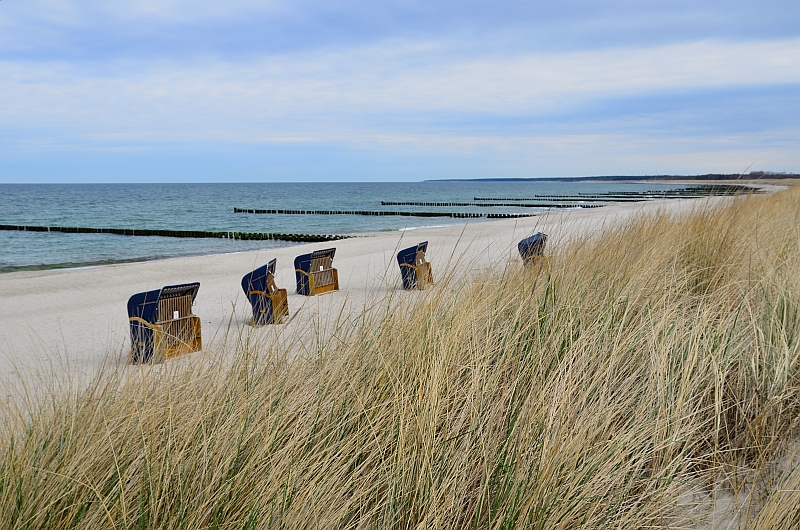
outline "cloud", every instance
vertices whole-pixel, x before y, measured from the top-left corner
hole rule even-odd
[[[500,1],[496,3],[350,0],[334,3],[313,0],[223,3],[206,1],[80,2],[3,0],[0,8],[0,154],[31,161],[39,154],[120,153],[119,161],[156,153],[218,162],[234,152],[246,159],[268,150],[272,160],[282,159],[275,149],[292,151],[291,165],[335,148],[352,154],[349,163],[356,165],[373,155],[438,167],[444,164],[518,171],[535,166],[543,174],[598,173],[601,167],[640,167],[649,156],[656,166],[682,167],[680,160],[700,164],[703,156],[717,164],[727,156],[731,166],[758,153],[780,165],[799,160],[800,68],[800,4],[781,0],[759,5],[744,1],[676,2],[568,0],[559,3]]]
[[[475,48],[499,52],[587,50],[623,46],[651,46],[708,39],[735,41],[797,38],[800,25],[800,5],[791,0],[773,0],[756,4],[748,0],[644,2],[633,0],[566,0],[559,2],[500,0],[494,2],[401,0],[344,0],[332,3],[320,0],[266,1],[245,0],[225,2],[171,0],[132,2],[116,0],[42,0],[35,2],[4,0],[0,8],[0,58],[28,57],[43,60],[65,60],[194,58],[209,55],[237,58],[292,51],[317,50],[374,44],[390,40],[461,41]]]
[[[776,41],[733,43],[706,41],[648,48],[621,48],[596,51],[462,57],[440,43],[400,43],[389,46],[359,48],[335,53],[285,54],[242,63],[211,60],[192,64],[125,62],[109,65],[31,62],[2,64],[0,126],[5,129],[34,128],[83,140],[109,138],[146,142],[224,141],[239,142],[254,138],[310,137],[337,141],[343,134],[356,135],[375,127],[424,128],[432,122],[455,121],[466,117],[553,116],[605,99],[725,88],[800,84],[800,39]]]

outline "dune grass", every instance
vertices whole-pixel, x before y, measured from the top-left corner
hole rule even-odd
[[[732,206],[704,208],[677,218],[651,213],[602,235],[557,248],[541,266],[525,271],[517,261],[463,286],[458,273],[426,292],[394,297],[349,324],[283,347],[244,329],[223,363],[197,368],[136,369],[100,375],[86,388],[54,388],[25,407],[6,403],[0,419],[0,528],[652,528],[796,528],[800,515],[797,421],[800,410],[800,188],[773,195],[738,199]]]

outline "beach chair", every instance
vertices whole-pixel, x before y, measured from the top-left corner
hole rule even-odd
[[[431,267],[430,263],[424,260],[428,242],[426,241],[414,246],[401,250],[397,256],[401,274],[403,289],[409,290],[414,289],[424,289],[425,285],[433,283]]]
[[[199,351],[202,347],[200,319],[192,314],[192,306],[199,288],[199,282],[179,285],[166,286],[161,289],[134,294],[129,300],[127,307],[128,311],[132,346],[131,351],[131,362],[135,364],[140,363],[160,363],[167,359],[181,354]]]
[[[284,316],[288,315],[288,307],[287,290],[277,288],[274,278],[277,259],[272,259],[269,263],[245,275],[241,281],[242,287],[252,306],[253,316],[249,324],[259,326],[269,324],[280,324]]]
[[[339,289],[337,269],[331,267],[336,248],[322,250],[314,251],[313,253],[297,256],[294,261],[296,273],[296,292],[301,295],[310,296],[338,290]]]
[[[546,234],[539,232],[519,242],[518,249],[525,265],[532,265],[536,264],[537,260],[542,257],[547,238]]]

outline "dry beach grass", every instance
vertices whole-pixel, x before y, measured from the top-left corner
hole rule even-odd
[[[795,528],[800,520],[800,468],[795,454],[800,400],[800,188],[767,196],[755,196],[677,216],[647,212],[603,234],[561,246],[534,270],[523,270],[518,262],[489,270],[468,282],[459,270],[416,297],[388,296],[382,304],[339,326],[312,328],[302,344],[281,344],[237,327],[223,362],[199,367],[186,362],[103,372],[87,387],[51,380],[27,402],[5,401],[0,420],[0,526],[6,528],[753,528]]]

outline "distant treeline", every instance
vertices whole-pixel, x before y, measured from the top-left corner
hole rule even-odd
[[[790,173],[779,173],[759,171],[756,171],[744,174],[721,174],[685,175],[668,175],[646,176],[606,176],[588,177],[600,180],[698,180],[751,180],[774,179],[800,179],[800,174]]]
[[[800,179],[800,174],[794,173],[755,171],[744,174],[718,174],[688,175],[620,175],[573,177],[514,178],[490,178],[468,179],[437,179],[436,182],[465,180],[474,181],[523,181],[572,182],[595,181],[657,181],[661,180],[684,181],[744,180],[783,179]]]

